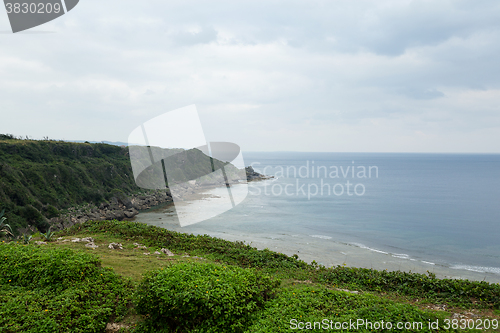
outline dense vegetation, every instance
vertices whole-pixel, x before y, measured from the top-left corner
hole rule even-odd
[[[4,140],[0,140],[0,210],[4,208],[9,223],[15,232],[20,227],[32,225],[45,232],[48,227],[47,219],[58,215],[59,210],[86,203],[98,203],[108,199],[118,191],[125,193],[132,193],[139,190],[134,181],[128,156],[128,149],[105,144],[70,143],[59,141],[40,141],[9,139],[4,135]]]
[[[47,219],[58,216],[60,210],[89,203],[97,204],[116,196],[130,195],[142,190],[135,183],[130,160],[128,147],[121,147],[105,144],[75,143],[44,140],[20,140],[8,135],[0,135],[0,210],[5,209],[8,222],[15,233],[19,227],[34,226],[40,231],[46,232],[49,226]],[[172,168],[178,180],[192,179],[211,172],[213,166],[218,169],[227,164],[217,160],[212,160],[197,149],[186,151],[175,149],[162,149],[155,147],[152,150],[155,156],[171,156],[169,161],[177,161]],[[150,155],[137,157],[137,161],[145,160],[144,164],[150,163]],[[144,154],[144,149],[131,150],[136,154]],[[152,168],[162,167],[157,162]]]
[[[412,332],[461,331],[457,326],[446,329],[446,319],[452,324],[449,313],[424,309],[426,304],[445,304],[459,311],[474,311],[492,318],[498,325],[500,285],[481,282],[438,279],[431,275],[366,270],[346,267],[326,268],[267,250],[258,250],[242,243],[235,243],[207,236],[188,235],[127,221],[90,221],[59,232],[57,237],[92,236],[100,246],[98,250],[91,250],[77,243],[57,241],[40,246],[0,243],[0,271],[5,272],[0,281],[0,332],[65,332],[71,327],[72,332],[103,332],[106,323],[123,322],[122,332],[165,332],[286,332],[310,325],[312,332],[323,332],[327,324],[331,330],[349,332],[402,331],[398,329],[375,329],[365,326],[336,329],[337,324],[362,320],[373,323],[410,323],[411,327],[403,330]],[[146,256],[133,243],[145,244],[151,252],[167,246],[178,255],[174,257]],[[124,250],[111,250],[106,247],[110,241],[123,243]],[[111,268],[102,266],[115,267],[124,277],[130,276],[132,280],[117,276]],[[429,328],[429,323],[438,321],[439,329]],[[125,269],[120,265],[133,261],[129,269]]]
[[[223,266],[212,264],[196,264],[179,264],[168,269],[157,270],[146,274],[137,291],[137,312],[148,317],[142,329],[153,332],[166,332],[177,329],[188,331],[198,329],[207,332],[221,333],[226,332],[230,333],[243,332],[250,321],[250,315],[264,306],[265,302],[270,299],[280,282],[251,269],[244,269],[233,266]]]
[[[93,255],[69,250],[53,249],[44,249],[30,245],[23,245],[12,243],[0,243],[1,272],[0,279],[0,332],[45,332],[49,333],[60,332],[103,332],[110,318],[119,318],[127,312],[132,286],[129,282],[115,274],[111,269],[101,267],[99,259]]]
[[[283,288],[276,298],[269,302],[263,310],[256,317],[247,332],[258,333],[274,333],[295,331],[300,330],[300,326],[314,332],[336,331],[349,332],[384,332],[399,331],[422,332],[432,332],[428,326],[428,322],[433,322],[437,319],[444,323],[444,315],[421,311],[416,307],[409,304],[403,304],[379,297],[371,294],[355,295],[336,290],[332,290],[324,286],[306,286],[302,285]],[[402,329],[398,329],[398,323],[403,323]],[[454,331],[444,329],[443,324],[440,331]],[[365,321],[358,326],[358,319]],[[389,330],[387,322],[394,326]],[[409,325],[410,329],[404,329],[405,325]],[[351,323],[356,323],[354,330]],[[343,331],[341,323],[345,323]],[[291,318],[297,320],[291,322]]]

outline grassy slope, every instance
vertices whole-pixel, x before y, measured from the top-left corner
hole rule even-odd
[[[0,134],[0,210],[5,209],[7,221],[15,231],[20,227],[33,225],[43,232],[48,228],[47,218],[56,217],[59,210],[88,203],[96,204],[114,197],[143,191],[135,183],[129,156],[129,149],[106,144],[73,143],[60,141],[43,141],[8,139]],[[211,172],[210,159],[198,150],[194,149],[176,155],[171,158],[190,161],[174,171],[179,174],[178,179],[192,179]],[[215,168],[219,168],[226,163],[214,159]],[[149,164],[149,154],[138,158],[146,159],[144,163]],[[179,152],[179,150],[161,150],[170,154]],[[152,148],[159,153],[160,148]]]
[[[453,313],[459,313],[481,317],[500,318],[499,303],[494,301],[500,292],[500,286],[476,282],[471,284],[478,294],[486,290],[491,298],[487,300],[479,300],[467,293],[466,282],[433,279],[437,288],[448,288],[452,285],[461,285],[465,290],[454,295],[447,292],[441,295],[441,290],[432,291],[427,287],[409,289],[404,286],[412,285],[414,278],[418,280],[423,277],[417,274],[405,275],[398,275],[399,285],[406,288],[395,288],[395,283],[390,284],[392,288],[385,289],[361,282],[375,273],[348,268],[326,269],[311,266],[293,258],[269,251],[259,251],[240,243],[234,243],[205,236],[190,236],[130,222],[104,221],[84,224],[59,233],[67,239],[89,236],[94,237],[99,248],[93,250],[84,247],[84,243],[77,243],[57,241],[42,246],[43,249],[58,248],[67,248],[94,254],[98,256],[104,268],[111,267],[119,276],[130,278],[135,286],[147,271],[164,268],[183,262],[214,262],[245,267],[256,267],[283,281],[276,298],[256,314],[252,325],[248,328],[248,332],[287,332],[292,318],[305,321],[320,321],[324,318],[346,321],[350,319],[364,318],[373,321],[381,320],[394,322],[411,320],[432,321],[439,319],[441,323]],[[136,315],[132,307],[125,318],[119,319],[123,331],[134,331],[135,325],[143,319]],[[143,255],[147,252],[151,253],[166,246],[178,255],[171,257],[163,255]],[[111,242],[118,242],[124,244],[124,250],[111,250],[106,247]],[[148,245],[148,250],[134,250],[134,242]],[[433,311],[428,308],[447,305],[447,311]],[[350,294],[339,289],[358,290],[361,294]],[[349,271],[350,280],[346,281],[343,276]],[[203,257],[203,259],[193,258],[193,256]]]
[[[108,199],[118,191],[129,193],[137,192],[139,189],[134,182],[128,156],[128,149],[104,144],[71,143],[56,141],[8,140],[0,140],[0,209],[5,208],[8,223],[15,229],[29,225],[34,225],[41,229],[45,229],[47,224],[44,220],[57,214],[57,209],[63,209],[89,202],[98,203]]]

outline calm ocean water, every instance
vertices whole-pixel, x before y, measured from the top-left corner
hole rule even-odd
[[[248,153],[244,155],[245,163],[252,166],[259,172],[275,176],[275,180],[251,183],[250,194],[242,204],[223,214],[195,226],[226,233],[245,233],[303,235],[350,244],[376,252],[389,253],[399,258],[410,259],[451,268],[500,274],[500,155],[464,154],[338,153]]]

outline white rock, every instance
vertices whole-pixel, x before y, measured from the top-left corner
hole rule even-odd
[[[86,244],[85,243],[85,247],[94,248],[92,249],[98,248],[98,245],[94,244],[96,243],[90,242]]]
[[[123,249],[123,247],[121,243],[110,243],[108,246],[108,248],[113,249]]]
[[[114,333],[119,332],[121,328],[128,328],[129,326],[123,324],[111,323],[107,323],[106,330],[107,333]]]
[[[169,256],[174,256],[174,254],[169,250],[164,248],[163,247],[160,251]]]

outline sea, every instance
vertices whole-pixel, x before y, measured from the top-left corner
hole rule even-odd
[[[356,153],[250,152],[243,155],[246,165],[251,165],[256,172],[275,177],[268,180],[249,182],[247,198],[234,208],[204,221],[181,228],[176,216],[196,207],[196,202],[181,207],[173,205],[138,214],[136,221],[186,233],[206,234],[231,240],[240,240],[259,248],[267,248],[290,255],[296,254],[305,261],[314,261],[328,267],[342,265],[380,269],[401,270],[423,273],[432,272],[441,277],[464,278],[500,283],[500,154]],[[216,202],[219,193],[227,190],[220,188],[209,191],[213,198],[206,199],[201,209],[210,209],[210,201]],[[239,191],[247,191],[247,187],[240,185]]]

